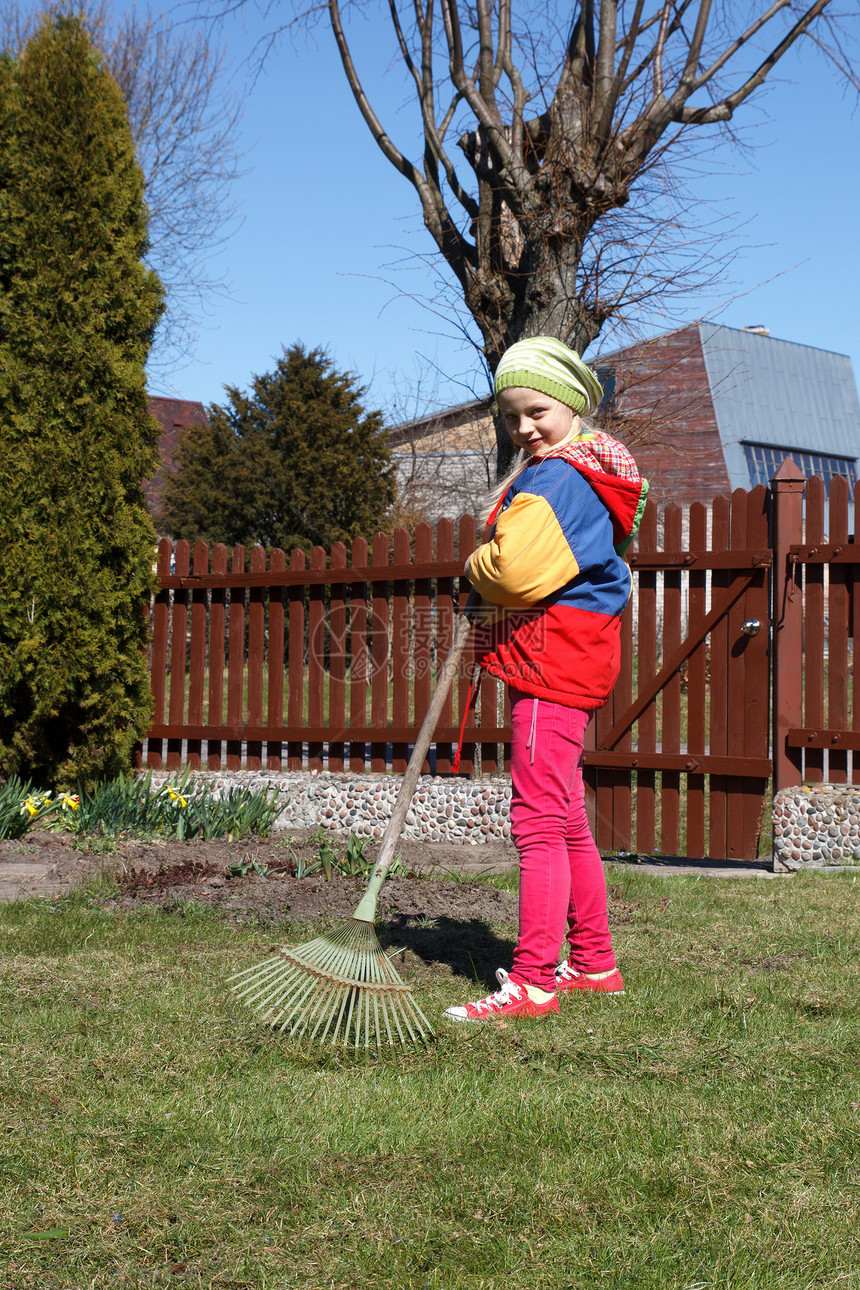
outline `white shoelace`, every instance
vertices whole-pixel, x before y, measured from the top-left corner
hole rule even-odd
[[[477,1001],[472,1005],[477,1011],[490,1010],[495,1006],[503,1006],[514,1000],[518,1001],[522,998],[523,989],[520,985],[510,980],[509,975],[503,968],[496,970],[496,976],[500,983],[500,989],[489,996]]]
[[[557,980],[572,980],[582,975],[582,974],[571,966],[569,960],[565,960],[555,969],[555,975]]]

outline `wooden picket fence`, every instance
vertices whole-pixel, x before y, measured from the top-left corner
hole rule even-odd
[[[583,767],[599,847],[606,850],[754,859],[769,789],[820,779],[860,781],[860,682],[853,667],[857,568],[848,485],[836,478],[827,501],[821,480],[807,480],[787,461],[766,488],[716,498],[711,506],[666,507],[660,518],[650,504],[630,558],[634,592],[622,622],[622,670],[612,698],[590,725]],[[468,586],[461,570],[475,544],[476,521],[469,517],[388,535],[291,554],[215,546],[160,543],[157,592],[152,609],[151,661],[155,716],[140,758],[146,767],[402,772],[430,700],[438,662],[445,657]],[[489,775],[509,768],[509,716],[504,687],[483,676],[474,710],[467,711],[471,666],[467,659],[438,724],[424,771],[449,775],[461,723],[466,719],[461,773]]]
[[[410,748],[429,705],[437,661],[444,658],[452,640],[456,615],[469,590],[461,570],[475,543],[476,521],[466,516],[458,523],[440,520],[435,535],[428,525],[419,526],[412,541],[406,530],[353,541],[348,557],[345,544],[292,553],[288,569],[283,551],[232,549],[198,543],[192,555],[186,542],[159,544],[157,593],[152,620],[152,685],[156,711],[143,756],[150,768],[266,769],[396,772],[405,770]],[[466,731],[461,771],[473,773],[477,754],[483,774],[494,774],[509,756],[501,686],[486,677]],[[445,705],[427,769],[448,774],[468,698],[469,676],[464,662],[458,684]]]
[[[773,749],[776,786],[810,783],[860,784],[860,673],[855,665],[856,632],[860,621],[860,545],[856,544],[853,530],[860,503],[860,485],[852,492],[845,478],[833,478],[828,494],[821,478],[805,480],[797,469],[783,484],[785,491],[773,518],[775,567],[782,578],[775,578],[773,593],[774,647]]]

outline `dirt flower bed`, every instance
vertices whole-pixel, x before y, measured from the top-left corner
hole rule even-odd
[[[0,898],[58,898],[84,889],[90,900],[117,911],[161,910],[169,916],[183,917],[190,908],[213,911],[233,923],[270,928],[273,948],[281,941],[301,939],[301,928],[311,924],[341,923],[350,917],[366,887],[366,878],[333,873],[329,882],[321,870],[300,878],[295,872],[313,863],[319,855],[320,836],[309,831],[237,842],[163,841],[146,844],[130,840],[118,841],[109,851],[101,839],[92,851],[77,850],[73,835],[32,832],[19,841],[0,841]],[[382,944],[402,949],[402,966],[413,979],[442,972],[492,984],[495,969],[510,962],[516,932],[518,898],[515,891],[501,889],[484,880],[493,873],[510,873],[517,865],[513,845],[493,842],[479,847],[403,842],[399,850],[405,870],[384,883],[378,906],[377,926]],[[627,922],[636,906],[624,900],[621,888],[610,886],[610,921]],[[346,847],[327,835],[336,852]],[[367,847],[368,859],[375,858],[376,848]]]
[[[0,841],[0,885],[4,885],[4,869],[21,884],[20,896],[57,896],[99,878],[115,878],[120,893],[104,896],[106,906],[126,909],[159,906],[165,908],[187,901],[220,910],[228,919],[245,921],[251,916],[273,921],[303,924],[349,917],[366,885],[366,879],[333,873],[329,882],[319,868],[310,876],[296,877],[296,870],[314,863],[319,851],[319,836],[309,832],[235,841],[159,841],[147,844],[121,839],[110,850],[106,842],[98,838],[89,850],[80,851],[73,836],[33,831],[18,841]],[[387,880],[379,904],[380,921],[460,917],[505,923],[516,920],[517,898],[513,892],[501,891],[481,880],[481,875],[513,869],[517,855],[510,844],[494,844],[478,847],[404,842],[400,850],[405,873]],[[368,858],[374,859],[377,848],[367,847]]]

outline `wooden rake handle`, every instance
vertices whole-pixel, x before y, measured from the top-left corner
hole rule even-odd
[[[421,726],[390,817],[370,879],[367,891],[353,917],[367,917],[367,909],[371,910],[368,921],[373,921],[376,899],[394,855],[429,746],[445,701],[449,693],[468,639],[481,607],[481,597],[472,589],[463,611],[451,646],[440,675],[430,704]]]

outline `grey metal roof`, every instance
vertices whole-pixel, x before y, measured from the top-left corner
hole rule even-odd
[[[742,443],[747,442],[860,459],[860,403],[850,357],[717,324],[701,323],[699,331],[716,416],[731,487],[750,488],[751,482]]]

